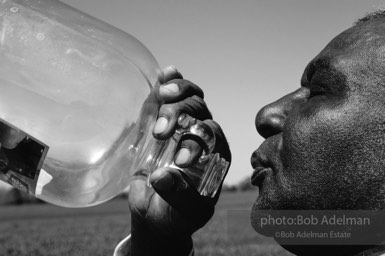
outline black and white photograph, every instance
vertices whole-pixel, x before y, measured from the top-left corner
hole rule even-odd
[[[209,0],[161,0],[0,0],[0,256],[161,256],[165,255],[188,256],[385,256],[385,0]]]

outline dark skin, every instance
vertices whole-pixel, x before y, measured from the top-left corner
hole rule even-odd
[[[130,183],[129,198],[129,204],[132,218],[131,242],[129,250],[132,255],[188,255],[192,248],[192,234],[207,223],[214,213],[214,208],[220,194],[220,190],[214,198],[201,196],[197,191],[188,176],[176,169],[170,168],[162,168],[151,172],[150,181],[152,187],[148,187],[146,172],[138,172],[134,180]],[[217,141],[213,151],[231,163],[231,154],[225,137],[219,125],[212,120],[212,116],[203,100],[204,95],[200,88],[187,80],[183,80],[181,74],[174,70],[165,71],[164,85],[156,86],[153,91],[153,98],[161,104],[156,125],[153,132],[154,137],[158,139],[167,139],[171,137],[177,128],[178,116],[187,115],[187,119],[194,123],[203,122],[207,124],[214,133]],[[194,138],[187,138],[182,141],[179,149],[175,155],[175,163],[181,168],[193,165],[201,155],[204,145]]]
[[[252,224],[258,223],[261,210],[279,209],[356,210],[374,210],[385,209],[385,158],[385,78],[384,74],[385,64],[383,50],[385,46],[385,18],[377,18],[363,24],[352,27],[335,38],[307,66],[301,80],[301,88],[266,106],[258,112],[255,123],[258,131],[266,140],[252,155],[251,162],[255,172],[252,181],[261,191],[252,209]],[[179,254],[175,251],[169,253],[185,255],[191,246],[190,234],[207,222],[211,215],[215,201],[207,204],[189,192],[178,200],[178,193],[188,187],[180,174],[171,170],[159,170],[154,172],[151,178],[155,191],[144,191],[136,201],[130,201],[131,209],[142,209],[133,214],[133,230],[137,232],[139,238],[159,238],[160,244],[155,242],[155,247],[160,250],[150,252],[145,249],[139,250],[141,243],[133,238],[133,250],[137,249],[138,255],[166,255],[167,251],[162,243],[171,246],[178,244]],[[285,247],[298,255],[363,255],[363,251],[368,250],[373,254],[384,249],[379,247],[373,249],[368,246],[327,246],[317,247],[297,246]],[[191,210],[190,206],[207,214],[185,214],[184,207]],[[157,187],[157,181],[165,179],[164,186]],[[174,239],[171,243],[161,238],[161,236]],[[181,213],[176,215],[168,214],[169,210]],[[182,205],[183,200],[191,200],[188,204]],[[161,212],[153,211],[152,205]],[[150,209],[149,215],[144,209]],[[156,192],[150,196],[145,195]]]
[[[385,44],[385,18],[378,18],[349,29],[332,40],[307,66],[301,80],[301,88],[266,106],[258,112],[255,123],[258,131],[266,140],[253,154],[251,160],[252,166],[257,170],[252,183],[260,188],[260,193],[253,207],[252,214],[252,224],[257,223],[260,211],[270,209],[307,209],[330,210],[340,209],[349,210],[374,210],[385,209],[385,192],[383,188],[385,183],[385,136],[385,64],[383,51]],[[294,246],[286,248],[297,254],[315,255],[317,251],[322,255],[346,255],[358,253],[367,247],[326,247],[318,248]],[[258,177],[260,167],[268,168]]]

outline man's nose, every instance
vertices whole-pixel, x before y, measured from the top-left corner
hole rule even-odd
[[[287,117],[292,110],[294,106],[301,102],[305,101],[309,93],[307,88],[301,87],[301,88],[291,93],[264,107],[257,113],[255,121],[256,128],[259,134],[266,139],[267,138],[274,135],[279,133],[282,131]]]

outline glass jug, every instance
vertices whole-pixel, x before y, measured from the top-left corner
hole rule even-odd
[[[124,32],[56,0],[3,0],[0,4],[0,136],[4,136],[11,130],[16,141],[10,146],[3,142],[0,154],[0,178],[16,187],[50,203],[68,207],[81,207],[94,205],[110,199],[120,193],[126,188],[133,173],[139,169],[154,170],[159,167],[172,165],[176,147],[182,136],[192,134],[201,137],[208,134],[212,144],[215,139],[209,128],[201,124],[178,129],[171,139],[162,142],[152,137],[152,129],[156,120],[159,104],[151,98],[151,88],[159,81],[160,69],[154,57],[138,40]],[[213,197],[227,170],[227,161],[212,153],[209,145],[193,168],[181,170],[191,174],[198,172],[199,179],[195,184],[202,195]]]

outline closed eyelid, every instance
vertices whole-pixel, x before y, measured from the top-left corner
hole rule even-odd
[[[339,66],[335,66],[331,60],[327,58],[321,58],[319,59],[315,59],[308,64],[303,75],[301,79],[301,87],[303,87],[313,91],[313,95],[326,92],[330,93],[333,95],[338,95],[340,96],[345,95],[349,88],[347,81],[347,74],[337,68]]]
[[[310,84],[316,85],[320,87],[326,88],[337,92],[338,91],[344,91],[347,89],[346,86],[346,76],[337,70],[335,69],[318,69],[313,75]]]

